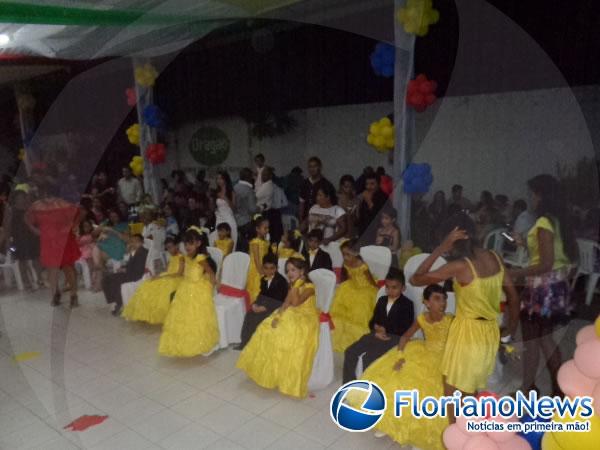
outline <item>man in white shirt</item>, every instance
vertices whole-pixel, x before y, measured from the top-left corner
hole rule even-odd
[[[143,190],[140,182],[137,178],[133,177],[130,167],[123,167],[122,172],[123,177],[118,182],[118,194],[120,199],[130,206],[138,204],[142,198]]]

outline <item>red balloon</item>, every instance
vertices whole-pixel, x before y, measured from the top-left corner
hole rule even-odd
[[[130,87],[126,89],[125,93],[127,98],[127,104],[130,106],[135,106],[137,103],[137,98],[136,94],[135,89]]]
[[[166,158],[166,150],[165,145],[161,143],[153,144],[148,145],[146,152],[146,156],[149,161],[154,165],[161,164],[165,162]]]
[[[437,99],[434,92],[437,87],[437,83],[432,80],[428,80],[424,74],[418,74],[414,80],[410,80],[407,87],[407,104],[413,107],[416,111],[421,112],[423,111]]]

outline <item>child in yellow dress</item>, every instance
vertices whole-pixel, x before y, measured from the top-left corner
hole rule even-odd
[[[278,258],[283,259],[295,258],[304,259],[304,257],[299,251],[302,240],[302,235],[300,230],[289,230],[283,234],[281,244],[278,249],[277,254]]]
[[[164,324],[159,344],[159,353],[166,356],[181,357],[190,357],[211,352],[219,342],[219,330],[213,298],[213,287],[215,283],[215,277],[214,272],[209,263],[206,252],[207,242],[206,235],[197,227],[192,227],[185,233],[183,238],[187,255],[185,263],[183,278],[177,290]]]
[[[176,291],[182,279],[184,271],[185,260],[184,256],[180,254],[177,243],[174,238],[168,237],[165,241],[165,246],[166,250],[171,256],[168,266],[167,271],[161,274],[143,282],[138,288],[123,311],[122,316],[129,321],[137,321],[146,322],[150,324],[163,324],[170,307],[172,294]]]
[[[306,276],[307,266],[306,261],[291,257],[286,264],[287,275],[290,282],[290,287],[283,305],[261,323],[242,352],[236,366],[245,371],[247,375],[259,385],[269,389],[278,389],[281,393],[294,397],[301,398],[307,396],[308,384],[319,339],[319,312],[316,306],[315,288]]]
[[[344,260],[344,268],[343,273],[347,278],[337,289],[330,313],[335,327],[332,332],[333,348],[335,352],[344,352],[348,346],[355,342],[364,335],[370,333],[369,324],[376,301],[376,296],[378,289],[366,263],[362,259],[357,251],[357,239],[352,239],[342,243],[340,247]]]
[[[253,304],[260,292],[260,286],[261,280],[264,274],[262,271],[262,259],[269,251],[269,243],[266,239],[269,232],[269,220],[258,214],[254,216],[253,225],[255,236],[249,243],[249,250],[250,260],[246,288],[250,296],[250,300]]]
[[[401,445],[436,450],[443,450],[442,433],[449,423],[447,418],[438,417],[431,419],[414,417],[406,408],[400,418],[394,417],[395,400],[394,391],[418,389],[421,400],[427,396],[439,397],[445,394],[441,367],[441,362],[452,319],[451,315],[445,314],[447,295],[440,285],[429,285],[424,292],[424,302],[428,311],[419,315],[411,327],[403,334],[397,347],[393,348],[368,367],[361,378],[375,382],[386,393],[387,407],[382,419],[375,427],[377,437],[387,435]],[[424,332],[425,340],[408,341],[420,329]],[[362,398],[350,398],[350,404],[359,404]]]
[[[219,249],[223,253],[223,257],[228,256],[233,250],[234,242],[231,238],[231,228],[229,224],[225,222],[222,222],[217,225],[216,229],[218,234],[218,238],[215,242],[215,247]]]

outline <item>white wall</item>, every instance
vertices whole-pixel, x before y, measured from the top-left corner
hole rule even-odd
[[[459,183],[465,187],[466,195],[474,200],[483,189],[506,194],[513,198],[525,195],[525,183],[528,178],[543,172],[555,173],[557,163],[572,163],[585,156],[594,157],[594,150],[587,126],[576,97],[582,102],[583,111],[600,111],[600,85],[573,90],[564,88],[545,90],[444,98],[428,111],[417,115],[417,139],[419,143],[414,160],[418,162],[430,162],[434,175],[432,190],[442,189],[448,191],[452,184]],[[234,168],[251,165],[249,154],[264,153],[269,164],[274,166],[279,175],[287,174],[295,164],[304,168],[308,156],[317,155],[323,160],[325,173],[334,183],[346,172],[358,176],[365,165],[382,166],[389,170],[388,156],[376,152],[365,142],[369,124],[392,111],[392,102],[317,108],[291,112],[299,124],[297,129],[285,136],[259,141],[255,140],[249,150],[247,125],[241,118],[231,117],[184,125],[176,133],[178,165],[183,168],[199,167],[187,150],[190,137],[202,124],[220,127],[230,137],[232,150],[224,166]]]

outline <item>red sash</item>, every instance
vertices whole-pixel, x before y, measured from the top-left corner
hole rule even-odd
[[[330,330],[334,330],[335,328],[334,324],[331,317],[329,313],[323,312],[321,312],[319,318],[320,323],[329,323],[329,326]]]
[[[246,309],[246,311],[249,311],[251,306],[250,295],[248,291],[244,289],[239,289],[232,286],[221,284],[219,288],[218,293],[227,296],[239,298],[244,298]]]

